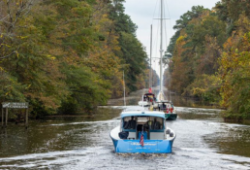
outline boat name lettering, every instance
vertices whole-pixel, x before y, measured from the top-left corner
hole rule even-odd
[[[157,144],[153,143],[144,143],[144,146],[155,146]],[[131,145],[136,145],[137,146],[142,144],[139,143],[131,143]]]

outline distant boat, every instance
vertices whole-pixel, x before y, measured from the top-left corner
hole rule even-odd
[[[173,130],[172,130],[166,126],[165,115],[163,112],[157,111],[125,111],[121,113],[121,121],[120,125],[115,128],[110,132],[110,136],[113,142],[114,148],[116,153],[160,153],[164,154],[172,152],[172,147],[174,140],[176,136]]]
[[[176,120],[177,116],[176,112],[175,111],[173,103],[169,101],[165,100],[162,100],[157,102],[158,106],[158,108],[157,109],[164,112],[165,114],[165,119],[168,120]]]
[[[141,101],[138,102],[139,107],[140,106],[152,108],[150,109],[153,110],[153,106],[154,107],[158,106],[156,104],[156,100],[157,102],[155,94],[153,93],[151,88],[149,88],[149,91],[143,95]]]

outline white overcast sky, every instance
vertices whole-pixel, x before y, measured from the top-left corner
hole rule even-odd
[[[136,34],[138,38],[143,45],[146,49],[148,56],[150,55],[150,25],[153,24],[153,44],[152,57],[159,57],[160,42],[159,33],[160,26],[158,18],[160,17],[160,0],[127,0],[124,4],[125,8],[125,13],[130,16],[132,20],[138,27]],[[164,4],[165,18],[166,18],[165,23],[163,39],[164,39],[163,44],[164,48],[162,49],[166,50],[166,47],[169,42],[170,38],[174,35],[175,31],[172,29],[176,22],[180,17],[182,15],[192,8],[192,6],[197,6],[199,5],[209,9],[212,9],[219,0],[163,0]]]

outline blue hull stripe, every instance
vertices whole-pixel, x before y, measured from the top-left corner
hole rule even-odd
[[[141,146],[140,141],[141,140],[117,140],[113,139],[112,138],[115,149],[115,151],[118,153],[171,153],[172,151],[172,147],[173,141],[165,140],[144,140],[144,146]]]

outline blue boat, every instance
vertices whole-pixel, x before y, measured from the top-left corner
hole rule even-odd
[[[114,148],[116,153],[159,153],[164,154],[172,152],[172,147],[174,140],[176,136],[173,130],[167,127],[166,126],[165,115],[163,112],[155,111],[125,111],[121,113],[121,121],[120,125],[115,128],[110,132],[110,136],[113,142]]]

